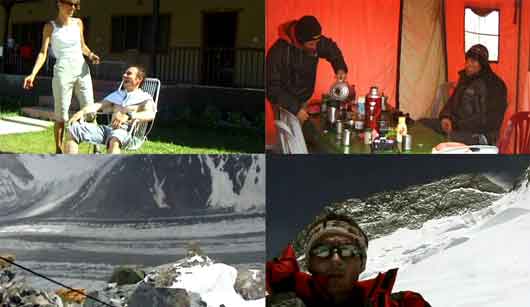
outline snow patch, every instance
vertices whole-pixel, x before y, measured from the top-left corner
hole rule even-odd
[[[369,248],[367,270],[361,277],[362,279],[374,276],[378,272],[384,271],[396,267],[400,268],[394,291],[410,290],[418,292],[434,306],[443,306],[470,307],[481,306],[496,307],[513,305],[524,306],[530,305],[530,298],[527,293],[530,288],[530,246],[527,242],[530,235],[530,189],[523,184],[520,189],[510,192],[495,202],[489,207],[475,212],[457,216],[446,217],[426,222],[421,229],[413,230],[402,228],[389,235],[372,241]]]
[[[265,298],[256,300],[245,300],[235,291],[234,286],[237,276],[237,269],[231,266],[220,263],[214,263],[208,257],[194,256],[184,263],[176,264],[175,268],[179,274],[171,287],[185,289],[189,292],[193,292],[199,294],[204,302],[210,307],[216,307],[222,305],[234,307],[260,307],[265,306]],[[193,266],[184,265],[191,263],[198,263]],[[195,258],[201,258],[200,262]]]
[[[224,169],[226,162],[222,159],[216,167],[213,156],[199,156],[202,162],[209,168],[212,181],[212,191],[207,203],[210,208],[234,208],[236,212],[259,211],[264,211],[265,207],[264,198],[265,200],[265,175],[264,166],[265,160],[263,156],[259,156],[254,159],[250,168],[244,177],[245,181],[239,194],[234,193],[234,184],[227,173]],[[237,177],[240,175],[243,170],[241,170]]]

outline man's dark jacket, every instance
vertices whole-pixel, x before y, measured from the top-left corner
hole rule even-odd
[[[467,76],[464,70],[459,72],[460,78],[454,93],[450,98],[440,114],[440,119],[447,118],[451,119],[453,125],[453,129],[458,133],[469,134],[469,135],[482,134],[486,136],[488,144],[495,145],[503,121],[504,115],[507,105],[507,91],[505,83],[487,65],[478,74],[471,76]]]
[[[301,45],[296,40],[294,34],[294,27],[296,20],[280,26],[280,37],[269,50],[266,59],[267,75],[266,86],[266,94],[271,103],[281,106],[294,114],[298,113],[304,103],[313,95],[316,79],[317,66],[319,58],[323,58],[330,62],[335,72],[342,69],[347,73],[347,67],[341,52],[336,43],[326,37],[322,36],[317,46],[317,50],[315,54],[311,54],[303,50]]]

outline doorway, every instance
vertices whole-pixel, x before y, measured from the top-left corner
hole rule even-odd
[[[235,52],[238,18],[239,12],[235,11],[229,12],[203,12],[202,55],[202,82],[207,85],[226,86],[232,86],[234,81],[235,63]]]

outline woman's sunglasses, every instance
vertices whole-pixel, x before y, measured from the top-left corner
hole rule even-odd
[[[76,3],[68,1],[63,0],[59,0],[59,2],[65,5],[69,5],[75,8],[75,9],[79,9],[80,6],[79,3]]]
[[[322,258],[330,258],[335,252],[342,258],[346,258],[363,255],[363,253],[359,247],[353,244],[335,245],[330,245],[322,244],[318,245],[311,249],[310,254],[317,257]]]

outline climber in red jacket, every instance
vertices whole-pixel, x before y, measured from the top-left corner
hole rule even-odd
[[[267,262],[266,282],[269,295],[267,299],[267,306],[301,306],[314,307],[329,306],[352,307],[356,306],[393,307],[430,307],[429,303],[423,299],[420,294],[409,291],[392,293],[392,289],[397,273],[397,269],[390,270],[385,273],[381,273],[374,279],[359,281],[359,275],[365,270],[367,254],[368,238],[361,228],[349,217],[333,213],[326,213],[318,218],[309,228],[305,241],[305,257],[309,273],[302,272],[297,261],[294,250],[290,244],[279,258]]]

